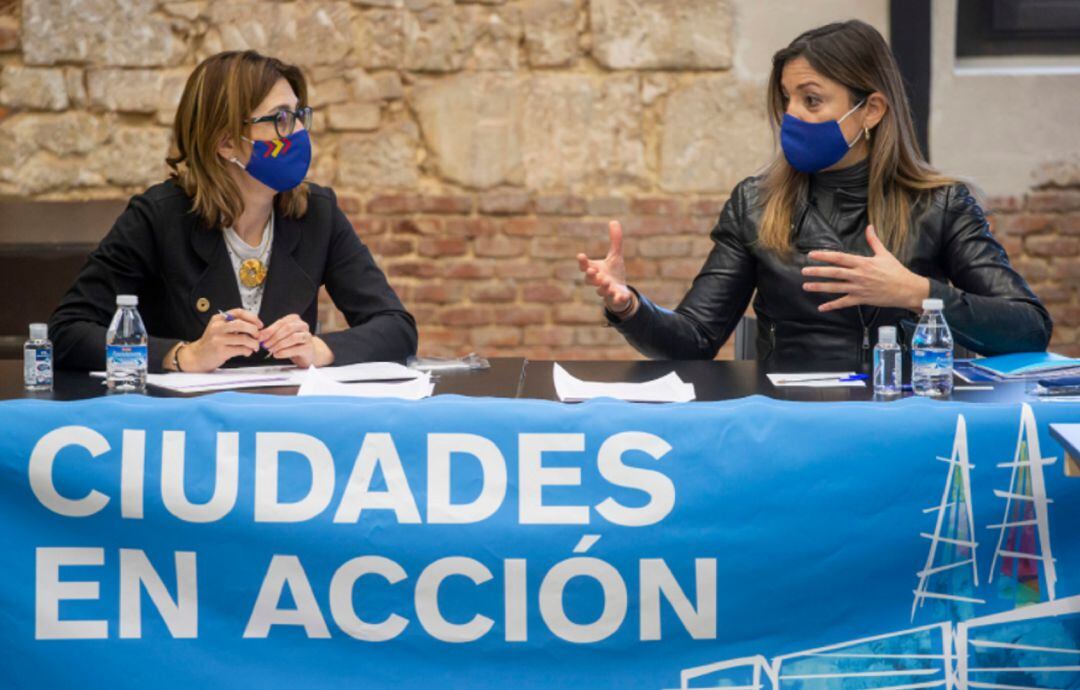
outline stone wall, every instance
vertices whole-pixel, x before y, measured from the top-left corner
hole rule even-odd
[[[741,0],[263,0],[0,0],[0,194],[39,198],[126,197],[162,179],[171,120],[186,76],[199,60],[222,49],[253,48],[301,65],[308,75],[316,114],[313,181],[336,188],[342,206],[421,325],[421,352],[440,356],[470,352],[543,357],[637,357],[611,329],[604,327],[596,295],[580,283],[574,257],[580,250],[599,257],[606,249],[608,218],[624,220],[628,269],[633,282],[661,304],[674,306],[709,251],[708,233],[732,185],[764,164],[772,153],[760,82],[738,77],[735,32]],[[1051,293],[1055,314],[1075,342],[1077,299],[1068,271],[1055,266],[1064,250],[1076,255],[1075,208],[1062,208],[1040,229],[1008,237],[1011,252],[1043,275],[1030,278]],[[1011,229],[1050,211],[1022,196],[1001,203]],[[342,318],[324,296],[323,326],[342,326]],[[1065,243],[1048,249],[1051,236]]]

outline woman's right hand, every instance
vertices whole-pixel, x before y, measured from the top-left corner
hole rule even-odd
[[[257,335],[262,326],[261,320],[253,313],[237,308],[227,312],[231,319],[220,313],[211,318],[202,336],[197,340],[183,347],[178,354],[182,372],[207,372],[215,370],[233,357],[251,355],[260,350],[260,345]]]
[[[607,254],[603,260],[590,260],[583,252],[577,255],[580,270],[584,273],[586,283],[597,288],[597,292],[603,299],[608,310],[617,314],[621,314],[632,308],[632,302],[636,302],[634,294],[626,285],[626,274],[622,248],[622,229],[619,222],[614,220],[609,222],[609,234],[610,246]],[[625,316],[632,315],[632,311]]]

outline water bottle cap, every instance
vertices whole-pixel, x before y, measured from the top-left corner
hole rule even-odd
[[[47,339],[48,328],[46,323],[31,323],[29,326],[29,334],[31,339],[40,340]]]
[[[116,302],[118,306],[138,306],[138,295],[121,294],[117,295]]]
[[[878,337],[878,342],[886,344],[896,344],[897,340],[896,328],[893,326],[883,326],[879,328]]]
[[[943,300],[935,298],[929,298],[923,300],[922,307],[924,311],[929,310],[943,310]]]

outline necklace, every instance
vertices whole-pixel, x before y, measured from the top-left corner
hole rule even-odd
[[[240,262],[238,270],[238,277],[240,284],[249,289],[260,287],[265,281],[268,271],[265,259],[271,245],[270,238],[272,231],[273,214],[271,213],[264,230],[260,244],[256,249],[246,245],[235,235],[242,246],[236,246],[233,239],[234,231],[225,233],[226,244]],[[245,254],[250,254],[253,249],[258,250],[258,255],[254,257],[243,258]]]

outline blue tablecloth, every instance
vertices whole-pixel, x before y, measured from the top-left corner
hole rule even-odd
[[[1080,479],[1066,476],[1061,449],[1047,434],[1047,424],[1080,420],[1080,404],[982,405],[911,400],[892,403],[798,404],[757,397],[727,402],[650,406],[602,400],[580,405],[443,396],[418,402],[283,398],[225,393],[191,400],[114,397],[74,403],[0,402],[0,538],[4,575],[0,582],[0,684],[10,688],[175,687],[616,688],[727,687],[765,688],[1080,687]]]

